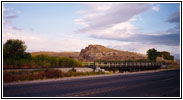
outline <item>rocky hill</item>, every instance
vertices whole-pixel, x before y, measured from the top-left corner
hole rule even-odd
[[[34,56],[38,55],[43,54],[51,56],[66,57],[68,57],[81,60],[84,61],[94,61],[98,60],[113,61],[120,61],[124,60],[122,61],[131,60],[146,60],[147,58],[147,56],[145,55],[133,52],[123,51],[118,50],[110,48],[107,48],[103,46],[99,45],[89,45],[89,46],[84,49],[83,49],[79,52],[51,52],[43,51],[35,52],[31,52],[31,55]],[[157,57],[157,61],[160,62],[164,61],[165,62],[176,62],[174,61],[164,60],[163,58],[159,57]]]
[[[116,60],[114,61],[119,60],[117,61],[126,60],[142,60],[147,59],[146,55],[135,53],[134,52],[122,51],[109,48],[103,47],[105,46],[97,45],[90,45],[84,49],[81,50],[79,57],[80,60],[88,61],[101,60],[113,61]]]

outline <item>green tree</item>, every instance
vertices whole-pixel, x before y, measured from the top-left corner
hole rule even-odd
[[[7,42],[3,44],[3,65],[16,65],[14,66],[18,67],[16,66],[21,67],[21,65],[28,64],[32,63],[31,62],[31,60],[32,58],[30,53],[26,53],[25,51],[27,47],[25,44],[25,42],[21,40],[15,39],[11,39],[7,40]]]
[[[15,39],[9,39],[11,40],[6,40],[8,41],[4,44],[3,45],[3,57],[4,59],[8,58],[19,59],[23,57],[24,57],[25,51],[27,47],[25,44],[25,42],[21,40]]]
[[[162,57],[167,60],[174,60],[174,56],[170,55],[170,53],[166,51],[162,51],[161,53],[161,57]]]
[[[152,61],[156,61],[156,57],[158,56],[157,50],[153,48],[151,50],[150,48],[147,52],[148,60]]]
[[[158,57],[162,57],[162,53],[158,51],[157,54]]]

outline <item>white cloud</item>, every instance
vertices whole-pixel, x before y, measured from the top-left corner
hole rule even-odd
[[[24,41],[28,48],[27,49],[28,52],[37,51],[55,51],[59,52],[64,51],[78,51],[78,52],[83,48],[90,44],[100,44],[95,41],[89,40],[83,40],[79,38],[75,38],[68,36],[63,37],[59,38],[52,38],[44,35],[40,35],[31,31],[24,30],[26,29],[20,31],[10,26],[8,27],[6,27],[3,31],[3,43],[4,43],[9,39],[19,39]]]
[[[153,7],[152,5],[152,10],[157,11],[155,12],[159,12],[160,9],[160,5],[154,5]]]
[[[124,22],[126,23],[122,23],[116,24],[111,27],[105,29],[99,30],[101,29],[96,30],[98,29],[94,30],[87,30],[89,31],[93,34],[91,34],[92,37],[101,38],[107,38],[105,39],[109,38],[114,39],[119,39],[121,37],[126,38],[124,37],[128,37],[138,32],[138,29],[133,25],[128,22]]]
[[[132,26],[131,22],[137,20],[136,16],[142,13],[150,8],[151,4],[145,3],[147,4],[141,3],[94,3],[90,4],[86,4],[86,9],[78,12],[81,14],[83,14],[83,17],[75,20],[76,24],[80,24],[84,25],[84,28],[80,29],[79,29],[75,32],[81,33],[85,33],[89,34],[93,37],[107,38],[110,37],[116,38],[123,37],[127,37],[131,35],[139,32],[137,28],[133,25]]]
[[[152,49],[150,48],[154,48],[159,51],[167,51],[174,55],[179,54],[180,54],[180,46],[172,46],[158,45],[154,44],[142,43],[130,42],[126,42],[128,43],[123,43],[119,44],[121,43],[114,45],[108,45],[108,47],[117,49],[119,50],[128,51],[144,54],[146,54],[147,50]]]
[[[59,51],[79,51],[83,48],[90,44],[101,44],[91,40],[83,40],[79,38],[74,37],[74,38],[70,36],[61,36],[61,38],[58,37],[53,34],[52,37],[46,35],[47,34],[42,34],[36,33],[36,31],[29,30],[22,28],[14,26],[12,26],[11,22],[14,21],[15,18],[17,18],[20,12],[18,11],[16,11],[12,8],[6,8],[3,6],[3,43],[4,43],[9,39],[19,39],[25,41],[25,43],[27,46],[27,51]]]
[[[80,12],[78,13],[83,15],[83,17],[75,20],[76,24],[82,24],[83,28],[77,30],[76,32],[78,33],[89,34],[92,38],[102,39],[110,41],[115,40],[119,42],[117,43],[108,44],[109,47],[115,48],[123,50],[134,51],[138,52],[143,53],[145,54],[148,49],[152,48],[156,48],[159,50],[165,50],[170,51],[170,52],[175,54],[179,54],[179,48],[175,51],[170,48],[178,48],[179,42],[178,44],[179,39],[177,39],[177,38],[181,37],[177,35],[181,32],[176,31],[178,30],[172,29],[168,29],[163,31],[150,33],[145,33],[136,26],[132,24],[132,22],[137,21],[141,21],[143,25],[143,20],[140,14],[150,9],[151,9],[157,13],[160,9],[160,4],[140,3],[118,3],[114,4],[112,3],[108,5],[103,3],[97,4],[96,3],[89,5],[87,4],[84,10],[78,11]],[[101,7],[103,7],[104,6],[103,10]]]

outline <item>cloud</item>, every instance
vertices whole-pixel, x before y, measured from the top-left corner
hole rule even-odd
[[[79,38],[74,37],[74,38],[70,36],[67,37],[61,36],[50,35],[49,33],[49,36],[45,35],[46,34],[42,35],[38,33],[33,29],[32,28],[28,29],[26,29],[22,27],[13,26],[11,23],[15,20],[14,19],[18,18],[18,17],[20,13],[19,11],[16,11],[12,8],[7,8],[3,7],[3,43],[4,43],[9,39],[19,39],[24,41],[28,48],[27,49],[28,52],[37,51],[59,51],[57,52],[64,51],[79,51],[83,48],[90,44],[100,44],[95,41],[89,40],[83,40]],[[51,37],[52,36],[54,37]],[[62,38],[59,38],[60,37]]]
[[[140,34],[137,34],[133,35],[129,37],[121,38],[123,37],[111,37],[103,36],[99,37],[93,36],[95,38],[102,39],[115,40],[125,42],[136,42],[150,44],[163,45],[178,46],[180,45],[180,34],[171,34],[155,35]]]
[[[12,26],[13,29],[19,31],[23,31],[24,29],[25,28],[13,27]]]
[[[160,8],[160,5],[159,4],[157,5],[152,6],[152,10],[156,11],[154,12],[159,12]]]
[[[85,33],[89,33],[93,31],[98,31],[102,30],[107,31],[106,29],[117,26],[117,25],[121,24],[126,23],[131,20],[135,18],[136,16],[137,15],[149,9],[150,8],[150,4],[138,3],[113,3],[109,4],[109,3],[104,4],[92,3],[93,4],[89,4],[85,5],[88,7],[85,10],[79,11],[82,15],[83,13],[83,18],[79,19],[77,19],[74,21],[78,24],[83,24],[85,27],[81,29],[77,30],[77,32]],[[116,28],[115,30],[117,30]],[[106,32],[102,32],[104,33]],[[119,30],[119,27],[118,28]]]
[[[151,4],[147,3],[146,4],[142,3],[93,3],[91,4],[86,4],[84,10],[81,10],[76,13],[78,13],[83,15],[83,17],[75,20],[76,24],[82,24],[84,27],[75,31],[78,33],[85,33],[91,35],[89,36],[95,38],[99,39],[103,39],[108,40],[108,39],[113,40],[118,40],[119,42],[119,38],[127,38],[132,36],[135,34],[140,33],[140,31],[137,27],[130,23],[137,20],[139,20],[139,14],[140,14],[146,11],[151,8]]]
[[[23,29],[20,29],[16,27],[8,26],[4,28],[3,31],[3,40],[4,44],[8,39],[20,39],[28,41],[36,41],[41,40],[41,38],[34,35],[34,33],[32,33]]]
[[[173,23],[180,23],[180,11],[175,11],[177,12],[174,12],[169,15],[167,20],[166,21],[166,22]]]
[[[180,43],[180,34],[167,34],[163,35],[139,35],[135,37],[134,35],[134,37],[137,42],[142,42],[140,43],[146,42],[150,44],[157,44],[158,45],[159,44],[164,45],[175,46],[179,46],[180,45],[179,41]]]
[[[79,29],[76,31],[79,33],[85,33],[90,35],[91,37],[99,39],[109,40],[113,40],[125,42],[136,42],[141,43],[156,44],[176,46],[180,45],[180,33],[179,28],[177,25],[176,27],[165,30],[155,32],[151,33],[145,33],[137,27],[131,23],[134,21],[139,20],[137,17],[142,13],[146,11],[151,8],[155,11],[159,11],[161,5],[157,4],[153,4],[145,3],[147,4],[141,3],[124,3],[122,4],[104,4],[104,8],[103,9],[101,8],[103,4],[97,4],[85,5],[87,8],[84,10],[78,12],[84,16],[80,19],[74,20],[79,24],[83,24],[85,28]],[[179,15],[176,12],[171,14],[168,18],[167,22],[171,22],[178,21],[177,19]]]
[[[9,24],[13,21],[12,20],[18,17],[17,15],[21,12],[19,11],[17,11],[12,8],[5,8],[3,5],[3,23],[4,25]]]
[[[13,27],[9,26],[4,29],[3,30],[3,43],[4,43],[9,39],[19,39],[25,41],[25,43],[27,46],[28,47],[26,51],[30,52],[37,51],[55,51],[59,52],[64,51],[78,51],[78,52],[83,48],[90,44],[101,44],[95,41],[89,40],[83,40],[79,38],[74,37],[74,38],[70,36],[57,36],[53,35],[53,37],[49,37],[45,35],[42,35],[30,30],[24,30],[18,29],[15,27]],[[59,38],[60,37],[62,38]]]
[[[120,50],[127,51],[135,52],[138,53],[147,55],[146,54],[147,50],[152,49],[150,48],[154,48],[159,51],[167,51],[171,53],[171,54],[175,56],[175,58],[179,59],[180,53],[180,46],[167,46],[159,44],[153,44],[141,43],[133,42],[130,42],[126,43],[125,44],[123,43],[119,44],[121,43],[114,45],[108,45],[108,47],[113,48]]]

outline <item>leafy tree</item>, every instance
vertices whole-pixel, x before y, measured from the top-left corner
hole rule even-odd
[[[21,40],[15,39],[9,39],[11,40],[6,40],[8,41],[4,44],[3,45],[3,57],[4,59],[9,58],[19,59],[23,57],[24,57],[25,51],[27,47],[25,44],[25,42]]]
[[[52,56],[44,55],[43,54],[32,57],[30,53],[26,53],[25,51],[27,47],[24,41],[16,39],[9,39],[11,40],[7,40],[7,42],[3,44],[3,64],[4,68],[16,68],[35,67],[33,68],[38,67],[70,67],[74,68],[75,67],[82,66],[82,63],[79,61],[71,58],[63,57],[64,58],[56,57]]]
[[[167,60],[173,60],[174,58],[174,56],[170,55],[170,53],[166,51],[162,51],[161,53],[161,57],[162,57]]]
[[[162,57],[162,53],[158,51],[157,54],[158,57]]]
[[[25,51],[27,47],[25,44],[25,42],[21,40],[15,39],[10,39],[8,40],[7,41],[7,42],[3,44],[3,65],[12,65],[20,67],[22,65],[26,64],[30,64],[31,62],[31,58],[32,58],[30,53],[26,53]]]
[[[147,52],[148,60],[152,61],[156,61],[156,57],[158,56],[157,50],[153,48],[151,50],[150,48]]]
[[[150,49],[147,51],[148,59],[148,60],[155,61],[156,59],[156,57],[161,57],[167,60],[174,60],[174,56],[170,55],[170,53],[166,51],[164,51],[160,52],[153,48],[154,49]]]

